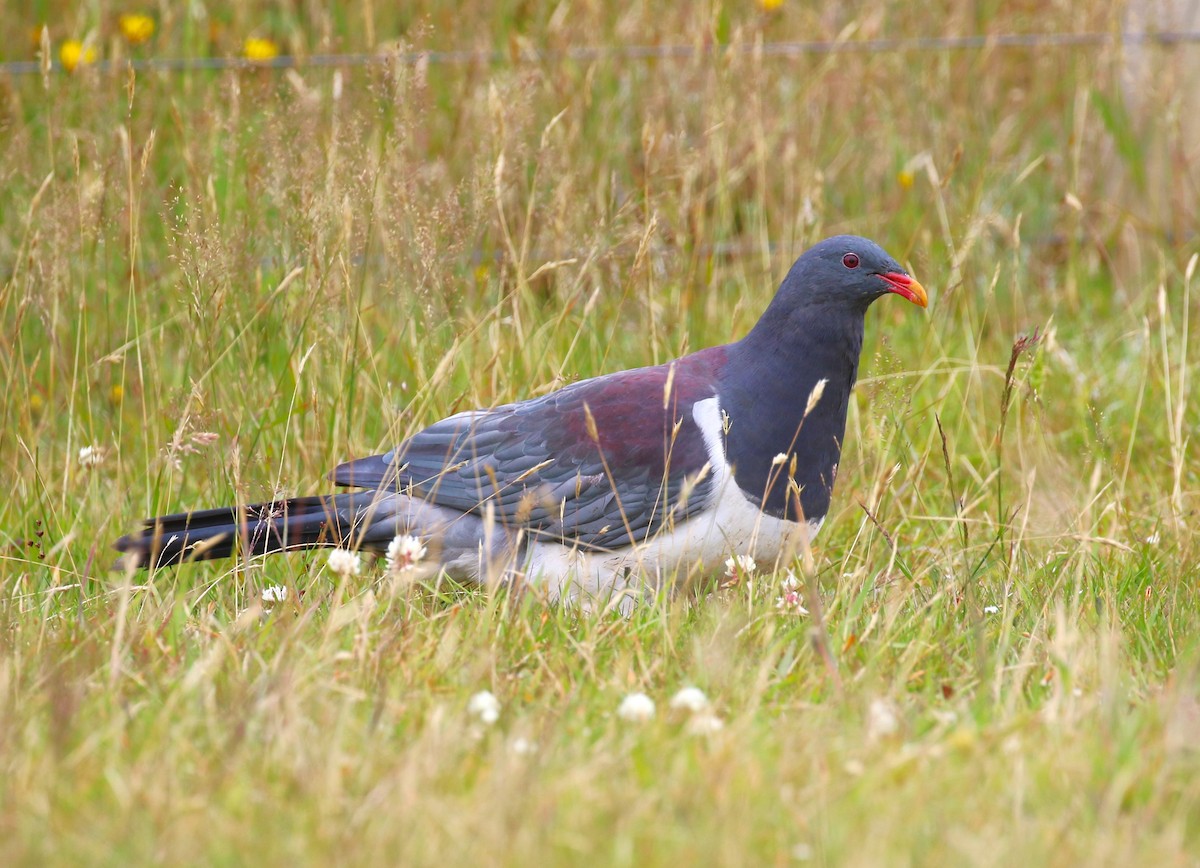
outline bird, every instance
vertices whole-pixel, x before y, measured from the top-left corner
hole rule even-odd
[[[406,542],[414,579],[443,575],[468,584],[510,583],[541,590],[549,600],[601,601],[651,588],[675,587],[745,558],[778,564],[811,543],[829,511],[863,342],[866,310],[877,298],[894,293],[923,308],[928,304],[926,289],[877,243],[855,235],[838,235],[818,242],[798,256],[756,324],[738,341],[699,350],[669,362],[582,379],[535,398],[457,413],[420,430],[385,453],[341,463],[327,477],[345,492],[153,517],[115,543],[125,567],[161,568],[196,561],[323,547],[382,554]]]

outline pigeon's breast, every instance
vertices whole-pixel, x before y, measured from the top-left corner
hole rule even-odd
[[[697,402],[692,411],[708,452],[708,474],[713,482],[706,492],[706,502],[682,521],[672,523],[644,542],[624,550],[605,553],[591,552],[550,542],[532,543],[525,575],[555,599],[609,599],[614,593],[648,584],[656,587],[722,572],[729,557],[752,556],[760,572],[784,567],[819,530],[825,516],[801,523],[771,516],[748,498],[737,485],[724,451],[724,419],[717,396]]]

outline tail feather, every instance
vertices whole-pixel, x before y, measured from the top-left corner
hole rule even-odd
[[[147,519],[140,531],[121,537],[114,546],[142,567],[164,567],[192,561],[226,558],[239,551],[247,555],[258,555],[298,548],[342,545],[352,540],[355,529],[355,500],[363,500],[362,495],[345,494],[341,495],[304,497],[237,507],[216,508]]]
[[[480,516],[428,503],[404,494],[380,490],[363,490],[332,495],[302,497],[244,506],[201,510],[146,519],[141,529],[117,540],[114,547],[126,554],[118,562],[119,568],[131,563],[141,568],[173,566],[193,561],[221,559],[239,553],[247,557],[304,548],[337,546],[384,553],[397,534],[416,535],[427,550],[423,565],[430,570],[444,569],[452,576],[469,580],[479,575],[483,564],[490,575],[500,569],[497,565],[523,558],[524,535],[519,529],[493,525]]]

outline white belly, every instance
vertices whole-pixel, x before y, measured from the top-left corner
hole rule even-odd
[[[587,599],[602,601],[628,588],[655,587],[684,582],[694,577],[714,574],[731,556],[748,555],[754,558],[760,569],[769,571],[790,560],[805,543],[800,523],[768,516],[744,495],[734,480],[724,453],[722,416],[716,396],[695,404],[694,417],[705,440],[713,482],[708,507],[631,548],[613,553],[586,552],[557,543],[537,542],[531,546],[524,574],[528,582],[545,590],[551,599]],[[823,523],[823,517],[807,522],[807,537],[810,542]]]

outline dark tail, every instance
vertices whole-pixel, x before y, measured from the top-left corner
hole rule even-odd
[[[361,507],[375,496],[371,491],[327,496],[302,497],[241,507],[211,509],[147,519],[140,531],[120,538],[114,546],[140,567],[164,567],[194,561],[227,558],[237,551],[249,556],[300,548],[344,545],[354,539],[356,518],[362,519]]]

